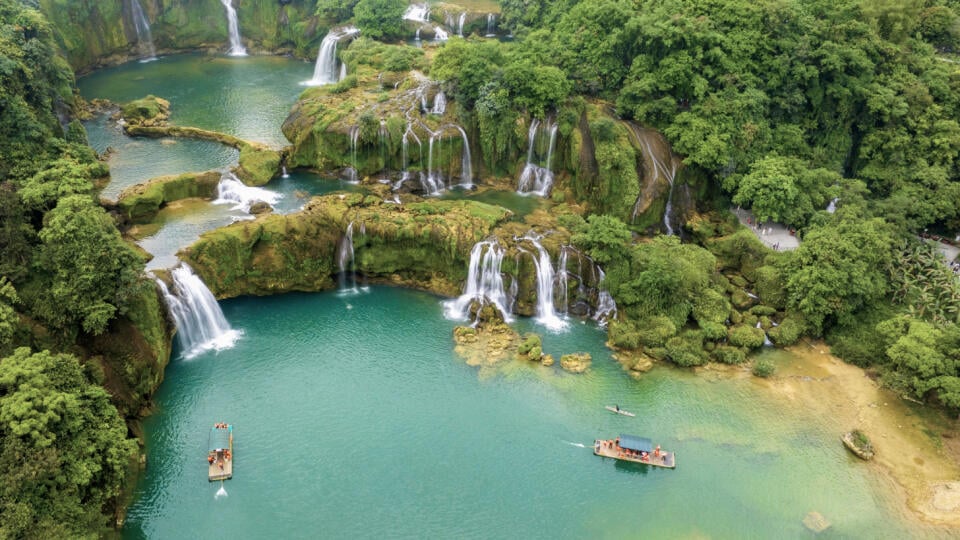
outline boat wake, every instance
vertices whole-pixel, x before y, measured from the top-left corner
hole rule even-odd
[[[572,442],[568,441],[563,441],[563,442],[572,446],[578,447],[581,448],[587,448],[587,446],[581,443]]]
[[[224,487],[222,482],[221,481],[221,486],[215,495],[215,499],[218,499],[222,497],[226,497],[229,495],[228,494]]]

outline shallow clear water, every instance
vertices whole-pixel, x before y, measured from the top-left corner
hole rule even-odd
[[[153,139],[140,137],[136,138],[125,136],[117,122],[102,114],[84,123],[91,146],[100,154],[111,148],[108,162],[110,169],[110,181],[101,192],[101,196],[114,201],[124,189],[159,176],[226,168],[237,162],[239,153],[236,149],[216,142],[178,138]]]
[[[313,64],[284,57],[266,56],[233,57],[198,54],[186,54],[163,57],[148,63],[132,62],[98,71],[79,79],[78,84],[81,94],[85,99],[104,98],[119,103],[141,98],[151,94],[168,100],[171,104],[171,123],[219,131],[248,140],[262,142],[278,148],[289,144],[279,129],[303,88],[298,83],[311,77]]]
[[[593,368],[581,376],[529,363],[507,362],[496,368],[473,369],[453,354],[452,322],[443,318],[440,300],[427,294],[374,286],[366,293],[350,296],[329,293],[234,299],[222,303],[227,319],[245,334],[233,349],[185,360],[173,358],[156,397],[157,412],[145,421],[149,462],[123,533],[128,538],[305,538],[309,537],[470,538],[637,538],[642,537],[809,538],[800,520],[814,509],[834,523],[824,538],[899,538],[917,534],[890,516],[889,502],[866,467],[849,456],[821,418],[776,406],[767,389],[752,379],[713,379],[663,367],[634,382],[610,357],[603,345],[604,332],[590,324],[573,323],[565,334],[545,334],[545,352],[555,355],[585,350],[593,355]],[[595,437],[614,437],[621,432],[647,436],[677,454],[677,470],[656,469],[593,457],[590,447]],[[209,427],[219,420],[235,425],[235,477],[222,485],[229,495],[215,498],[221,483],[207,483],[205,453]],[[602,406],[615,403],[639,414],[635,419],[611,414]],[[529,320],[521,320],[520,330],[537,329]]]

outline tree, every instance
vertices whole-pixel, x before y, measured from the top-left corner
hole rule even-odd
[[[359,0],[353,8],[354,21],[363,34],[375,39],[388,38],[396,38],[402,36],[404,27],[402,17],[408,3],[404,0]]]
[[[130,459],[136,448],[135,441],[126,439],[126,427],[105,390],[87,381],[78,360],[71,355],[43,352],[32,354],[28,348],[19,348],[10,356],[0,360],[0,537],[9,538],[33,537],[39,538],[84,536],[105,526],[107,521],[100,511],[119,495]]]
[[[38,256],[44,275],[45,286],[38,294],[33,308],[41,318],[57,328],[67,329],[76,323],[85,331],[96,335],[105,331],[110,320],[119,313],[125,312],[127,301],[141,284],[139,274],[143,263],[135,252],[123,241],[110,216],[87,196],[73,195],[60,200],[57,206],[45,216],[45,225],[39,235],[42,242]]]
[[[893,256],[893,237],[890,229],[881,218],[860,221],[849,219],[839,223],[815,229],[807,234],[800,246],[786,262],[788,307],[803,314],[816,334],[820,334],[829,322],[850,316],[859,309],[882,298],[890,290],[886,271],[887,263]]]

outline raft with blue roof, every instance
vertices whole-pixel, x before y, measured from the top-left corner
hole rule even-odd
[[[599,456],[671,469],[676,468],[675,453],[661,450],[659,445],[654,446],[651,439],[632,435],[622,434],[615,439],[609,440],[596,439],[594,446],[594,454]]]

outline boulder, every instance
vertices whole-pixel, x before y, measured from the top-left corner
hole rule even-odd
[[[563,355],[560,360],[561,367],[565,370],[572,373],[583,373],[590,367],[592,360],[591,355],[588,353],[582,352]]]

